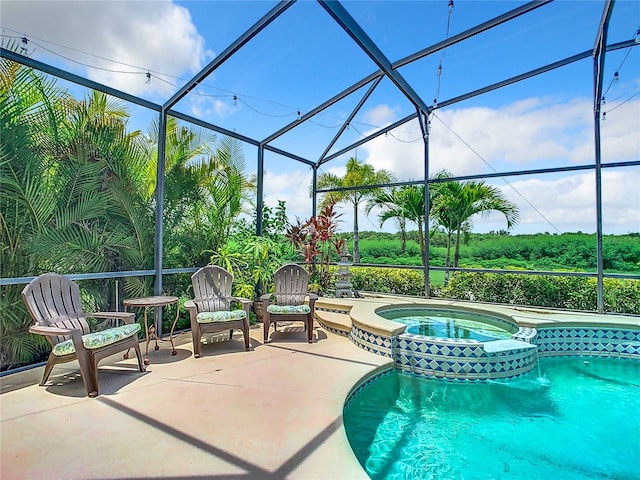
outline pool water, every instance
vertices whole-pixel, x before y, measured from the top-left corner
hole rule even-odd
[[[348,438],[357,458],[372,479],[435,479],[439,480],[502,479],[560,479],[564,480],[593,479],[640,479],[640,361],[608,358],[583,357],[559,358],[539,359],[540,370],[520,378],[501,382],[450,382],[426,379],[392,371],[378,378],[351,399],[344,412],[344,422]]]
[[[379,312],[379,316],[407,325],[406,333],[410,333],[425,336],[444,338],[474,340],[480,342],[508,339],[518,330],[516,326],[511,327],[505,322],[501,322],[497,319],[487,315],[457,310],[452,310],[421,308],[401,308]]]

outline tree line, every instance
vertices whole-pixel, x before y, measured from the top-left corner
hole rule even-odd
[[[472,233],[466,236],[460,248],[460,267],[469,267],[507,269],[520,269],[544,271],[574,271],[595,272],[597,268],[596,243],[596,235],[576,232],[560,234],[543,233],[520,235],[507,235],[503,232],[486,234]],[[421,265],[418,231],[408,232],[404,252],[400,245],[402,241],[399,233],[393,233],[365,231],[360,233],[362,262],[374,264],[407,265]],[[640,273],[640,233],[630,233],[625,235],[603,235],[603,258],[605,271],[612,273]],[[430,235],[430,265],[441,267],[445,266],[447,240],[445,232],[434,231]]]

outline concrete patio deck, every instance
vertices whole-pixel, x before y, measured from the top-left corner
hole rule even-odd
[[[94,399],[87,398],[76,362],[56,366],[46,387],[38,387],[43,367],[5,376],[0,379],[1,435],[0,477],[4,480],[22,479],[219,479],[353,479],[368,478],[349,447],[342,422],[342,410],[346,396],[360,378],[391,361],[354,346],[349,340],[315,327],[313,344],[307,344],[303,330],[273,334],[271,343],[262,345],[262,327],[251,329],[251,352],[245,352],[239,334],[230,342],[216,342],[203,346],[200,360],[193,357],[190,332],[183,332],[176,337],[177,356],[172,356],[168,342],[149,354],[151,362],[144,374],[137,371],[136,360],[114,356],[102,362],[99,374],[100,396]]]

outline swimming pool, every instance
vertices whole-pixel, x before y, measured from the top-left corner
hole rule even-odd
[[[576,480],[608,478],[637,479],[640,456],[640,416],[636,413],[640,396],[640,360],[587,357],[541,358],[536,370],[522,377],[504,382],[446,382],[427,379],[390,370],[372,380],[348,398],[344,411],[344,423],[348,438],[356,456],[372,479],[398,478],[455,480],[507,478],[519,480],[538,478]]]
[[[440,309],[420,307],[405,307],[401,308],[382,309],[377,313],[384,318],[407,325],[406,333],[440,338],[465,339],[483,342],[495,340],[508,339],[518,331],[518,327],[514,324],[490,315],[455,309]]]

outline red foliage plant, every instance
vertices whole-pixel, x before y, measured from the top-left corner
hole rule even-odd
[[[287,229],[286,236],[303,257],[312,282],[318,283],[322,289],[327,289],[330,282],[329,265],[333,251],[339,255],[345,244],[345,239],[333,238],[336,232],[338,220],[341,215],[335,211],[335,202],[331,202],[322,208],[319,214],[311,217],[303,222],[298,217],[295,224],[290,225]]]

